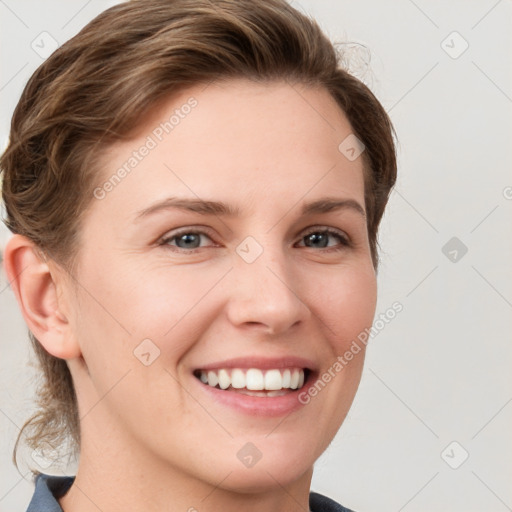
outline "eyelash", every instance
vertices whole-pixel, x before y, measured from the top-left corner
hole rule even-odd
[[[186,253],[188,254],[192,254],[204,249],[203,247],[188,249],[186,249],[170,245],[170,242],[185,234],[204,235],[214,241],[210,235],[205,231],[193,229],[184,229],[160,239],[159,246],[164,246],[171,247],[173,251]],[[301,241],[308,236],[312,234],[327,234],[338,238],[340,245],[335,247],[319,248],[326,252],[334,252],[342,250],[352,246],[351,242],[347,236],[336,230],[329,228],[314,228],[307,232],[301,237]]]

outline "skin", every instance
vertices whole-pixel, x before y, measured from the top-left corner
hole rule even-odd
[[[350,208],[301,217],[300,206],[321,197],[352,198],[364,208],[363,158],[349,161],[337,147],[352,131],[346,117],[326,91],[282,82],[259,84],[243,80],[232,80],[189,88],[151,111],[131,140],[114,143],[103,156],[100,185],[122,165],[160,123],[193,96],[199,104],[102,200],[93,199],[83,219],[77,269],[73,278],[55,263],[39,258],[30,241],[16,234],[6,247],[6,270],[28,326],[50,353],[67,360],[77,390],[82,440],[79,468],[74,485],[60,501],[65,512],[194,510],[202,511],[307,511],[313,464],[330,443],[348,413],[359,383],[366,350],[362,349],[311,402],[285,417],[251,416],[201,395],[193,370],[211,362],[243,356],[283,357],[291,354],[313,360],[321,376],[374,319],[377,287],[364,216]],[[135,221],[136,213],[169,196],[222,201],[241,210],[240,216],[226,217],[168,209]],[[200,228],[205,234],[194,253],[176,237],[161,245],[162,238],[176,233],[178,228]],[[329,227],[346,235],[352,245],[344,247],[336,236],[329,236],[328,247],[308,243],[306,235]],[[147,367],[132,353],[143,339],[150,339],[160,350],[160,356]],[[247,263],[235,250],[248,235],[254,238],[264,251],[253,263]],[[263,454],[260,462],[247,469],[235,454],[249,441]]]

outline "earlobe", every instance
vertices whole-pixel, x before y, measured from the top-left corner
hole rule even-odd
[[[51,270],[49,264],[41,255],[34,243],[24,236],[16,234],[7,243],[4,253],[4,266],[10,286],[14,293],[23,316],[30,330],[47,352],[58,358],[69,359],[81,356],[80,348],[73,334],[66,312],[66,305],[59,287],[65,286],[64,280],[60,279],[55,269]]]

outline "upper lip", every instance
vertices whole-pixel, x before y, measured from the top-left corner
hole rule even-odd
[[[225,368],[234,368],[247,369],[251,368],[264,369],[295,368],[314,370],[315,366],[313,362],[304,358],[292,356],[286,356],[278,358],[258,357],[239,357],[207,364],[197,367],[197,370],[215,370]]]

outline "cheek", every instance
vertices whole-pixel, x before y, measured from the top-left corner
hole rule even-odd
[[[191,338],[194,331],[198,333],[202,332],[201,324],[206,323],[207,310],[215,309],[215,288],[221,279],[226,270],[222,268],[196,268],[185,265],[170,265],[163,268],[149,269],[140,272],[131,283],[130,300],[124,300],[120,307],[120,314],[127,317],[127,321],[134,332],[141,336],[147,336],[152,335],[162,340],[173,338],[186,327],[188,334],[185,338]],[[179,349],[179,344],[175,347]]]
[[[133,358],[133,351],[144,339],[150,339],[159,347],[164,358],[170,360],[178,358],[189,348],[195,338],[205,330],[211,320],[213,289],[229,268],[202,269],[184,265],[167,265],[159,263],[155,265],[125,265],[121,263],[114,265],[104,265],[101,269],[89,267],[89,273],[83,276],[84,285],[89,293],[83,294],[83,303],[79,310],[79,331],[86,345],[102,345],[102,352],[118,355],[125,353],[129,363]]]
[[[377,288],[376,277],[372,269],[367,268],[345,267],[338,269],[330,269],[329,273],[319,272],[318,276],[312,279],[314,290],[308,291],[310,297],[314,297],[310,303],[311,307],[326,327],[326,335],[331,341],[332,346],[338,354],[345,350],[350,343],[363,331],[372,325],[376,307],[377,297]]]

